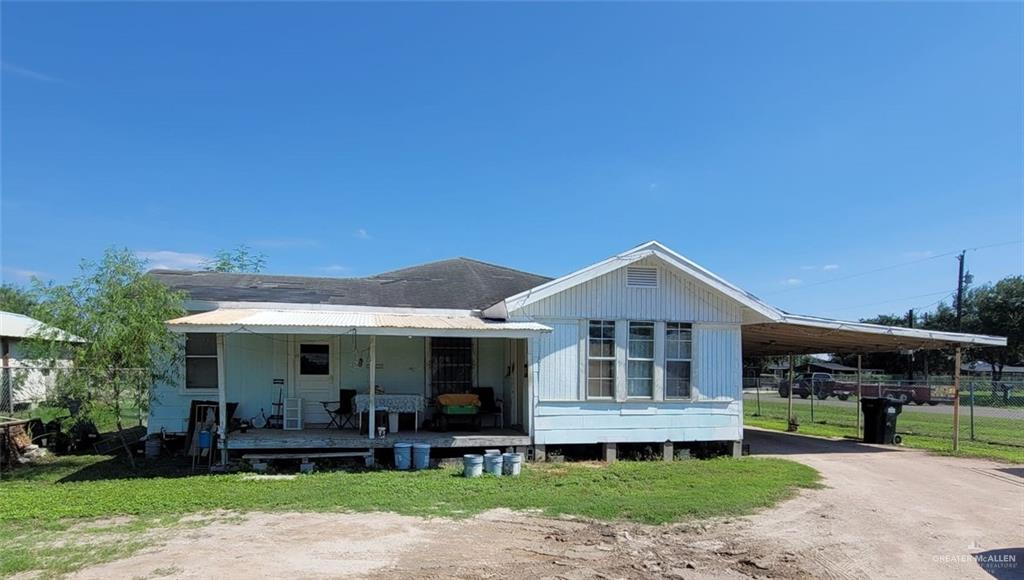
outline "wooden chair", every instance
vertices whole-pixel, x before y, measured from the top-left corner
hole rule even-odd
[[[339,429],[350,428],[357,428],[353,422],[356,417],[354,402],[354,398],[357,392],[353,389],[339,389],[339,401],[320,401],[331,420],[327,428],[335,428]]]
[[[495,419],[494,424],[496,428],[503,428],[503,401],[499,398],[495,398],[494,389],[490,387],[476,387],[470,389],[470,392],[478,396],[480,400],[480,405],[479,414],[482,416],[491,416]]]

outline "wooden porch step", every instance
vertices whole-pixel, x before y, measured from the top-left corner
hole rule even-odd
[[[341,451],[337,452],[287,453],[245,454],[241,457],[246,460],[262,460],[285,459],[300,459],[304,460],[326,458],[357,457],[366,457],[371,455],[373,451],[368,450],[364,451]]]

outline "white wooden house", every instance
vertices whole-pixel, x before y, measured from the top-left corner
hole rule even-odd
[[[155,385],[149,431],[185,432],[192,400],[215,401],[225,419],[228,403],[237,403],[236,419],[266,414],[277,397],[299,400],[301,429],[224,433],[228,449],[304,447],[379,447],[428,437],[436,445],[475,447],[581,444],[731,442],[736,453],[743,436],[742,356],[760,354],[861,351],[1005,344],[1005,339],[843,322],[786,314],[656,242],[649,242],[555,280],[463,258],[428,264],[366,278],[310,278],[202,272],[153,271],[152,277],[190,294],[189,315],[167,323],[187,337],[185,363],[178,383]],[[321,401],[334,399],[342,387],[362,393],[372,408],[389,395],[419,396],[424,402],[423,413],[382,439],[348,430],[324,429],[329,420]],[[416,428],[435,413],[429,402],[438,394],[483,386],[493,388],[504,404],[495,428],[476,433],[433,434]]]
[[[22,407],[35,405],[45,400],[52,391],[56,381],[58,372],[64,372],[72,366],[70,360],[59,358],[53,361],[38,361],[30,358],[24,347],[24,340],[34,337],[44,337],[57,339],[68,343],[81,342],[80,338],[58,330],[28,316],[10,312],[0,311],[0,413],[13,411]]]

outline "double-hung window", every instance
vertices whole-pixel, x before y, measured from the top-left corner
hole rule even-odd
[[[627,396],[631,398],[649,398],[653,396],[654,359],[654,330],[655,326],[653,322],[638,322],[630,321],[629,326],[627,357]]]
[[[665,398],[670,399],[691,398],[692,339],[692,332],[691,325],[686,323],[668,323],[666,327],[665,358]]]
[[[216,334],[210,333],[187,333],[185,345],[185,389],[218,389],[217,345]]]
[[[589,321],[588,344],[587,387],[587,395],[591,398],[614,398],[615,380],[615,321],[597,320]]]

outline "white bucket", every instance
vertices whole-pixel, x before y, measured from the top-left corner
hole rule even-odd
[[[463,476],[469,478],[482,476],[483,466],[483,456],[474,454],[466,454],[464,457],[464,469]]]
[[[503,456],[502,470],[504,475],[514,476],[519,476],[521,472],[521,465],[523,461],[523,453],[505,453]]]
[[[484,469],[489,475],[501,476],[503,468],[503,457],[499,454],[487,454],[483,456],[484,465]]]

